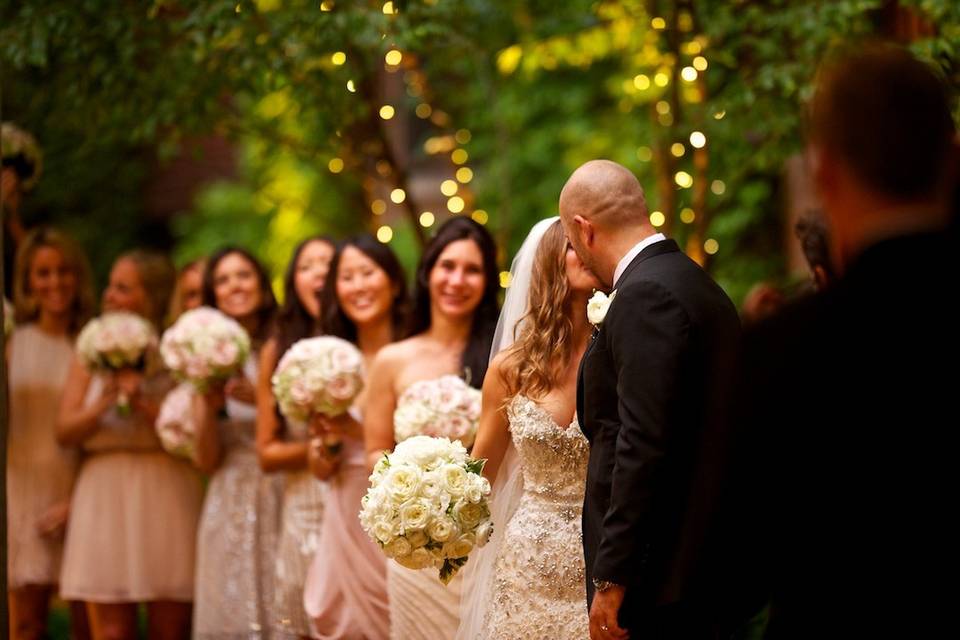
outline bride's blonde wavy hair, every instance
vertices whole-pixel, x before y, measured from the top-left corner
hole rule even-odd
[[[541,398],[558,384],[572,352],[572,324],[568,310],[570,303],[570,290],[566,273],[566,260],[567,240],[559,219],[549,227],[542,237],[535,255],[531,274],[528,311],[516,325],[515,340],[507,352],[501,371],[508,398],[521,394],[534,399]]]

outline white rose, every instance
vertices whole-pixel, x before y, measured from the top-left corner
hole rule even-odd
[[[445,464],[439,469],[443,488],[452,496],[459,497],[463,495],[468,481],[467,477],[467,473],[463,467],[455,464]]]
[[[413,550],[408,556],[394,558],[398,563],[407,568],[417,570],[427,568],[435,565],[435,561],[433,556],[426,548],[421,547]]]
[[[411,553],[413,549],[410,543],[403,537],[397,537],[383,547],[383,552],[387,557],[392,558],[402,557]]]
[[[420,484],[421,475],[419,470],[415,467],[409,466],[392,467],[382,481],[384,489],[392,501],[398,504],[402,504],[416,495],[418,489]]]
[[[484,546],[489,540],[493,532],[493,525],[492,521],[488,520],[478,525],[476,532],[476,538],[477,546]]]
[[[444,543],[454,538],[459,534],[459,529],[455,521],[447,516],[442,516],[434,519],[427,528],[427,533],[431,539],[437,542]]]
[[[615,297],[616,291],[612,292],[608,298],[602,291],[596,291],[588,302],[587,309],[587,314],[589,322],[595,326],[599,326],[603,321],[611,304]]]
[[[387,544],[393,537],[393,527],[392,523],[382,520],[381,520],[374,523],[372,529],[373,535],[382,543]]]
[[[427,526],[432,514],[430,502],[423,500],[411,500],[403,505],[400,510],[400,514],[402,525],[405,530],[416,529],[421,529]]]
[[[458,519],[463,530],[472,529],[478,525],[481,521],[489,515],[489,512],[485,505],[477,504],[469,502],[460,502],[453,510],[454,517]]]
[[[430,498],[435,498],[439,496],[443,488],[442,485],[442,480],[438,471],[428,471],[423,477],[420,488],[420,493],[424,496]]]
[[[421,530],[415,530],[406,532],[406,538],[413,548],[419,548],[425,546],[430,541],[428,536]]]
[[[474,535],[467,533],[444,545],[442,553],[444,557],[453,559],[467,557],[476,545],[476,539]]]

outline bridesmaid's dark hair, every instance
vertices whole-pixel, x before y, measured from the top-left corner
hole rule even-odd
[[[257,275],[261,294],[261,301],[260,308],[257,312],[257,324],[256,335],[250,336],[253,343],[259,348],[269,335],[272,328],[272,320],[277,307],[276,300],[271,287],[269,277],[264,267],[250,252],[243,248],[235,246],[226,246],[213,253],[209,258],[203,275],[202,296],[204,305],[217,308],[214,281],[214,274],[220,262],[229,255],[236,254],[242,257],[250,263]]]
[[[455,217],[442,225],[424,251],[417,270],[414,294],[414,304],[409,333],[413,335],[426,331],[431,323],[431,305],[429,285],[430,274],[443,250],[453,242],[466,239],[473,240],[481,251],[485,280],[484,293],[474,313],[469,339],[461,358],[461,365],[470,385],[481,388],[490,356],[491,345],[499,314],[498,294],[499,284],[495,242],[485,227],[466,217]]]
[[[385,272],[390,280],[395,292],[391,309],[393,336],[395,340],[403,337],[409,308],[406,283],[403,269],[394,253],[391,249],[368,234],[359,234],[343,240],[338,246],[331,262],[321,299],[322,326],[324,333],[342,338],[356,344],[357,338],[357,327],[345,314],[336,293],[336,284],[340,261],[344,250],[349,247],[355,248],[372,260]]]
[[[323,243],[335,250],[337,245],[330,237],[322,235],[315,235],[303,240],[294,250],[284,276],[284,302],[277,312],[275,323],[274,332],[277,343],[277,364],[282,356],[295,342],[318,334],[321,329],[323,310],[321,306],[321,318],[313,318],[310,314],[297,294],[295,285],[298,262],[302,253],[307,246],[315,242]]]

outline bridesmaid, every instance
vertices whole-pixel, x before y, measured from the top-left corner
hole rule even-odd
[[[46,638],[49,602],[59,581],[65,528],[69,507],[69,501],[79,463],[76,451],[59,447],[54,434],[60,403],[72,357],[74,337],[93,312],[94,302],[89,266],[79,248],[65,235],[53,229],[38,229],[28,234],[19,250],[14,277],[15,312],[19,323],[7,343],[10,424],[7,445],[7,545],[10,637],[18,639]],[[77,639],[89,636],[83,602],[72,602],[71,607],[71,635]]]
[[[57,424],[57,438],[62,445],[79,446],[85,454],[73,494],[61,578],[61,596],[65,599],[86,601],[94,638],[131,638],[137,634],[137,603],[146,603],[150,638],[180,638],[189,633],[193,584],[196,528],[203,494],[197,473],[187,464],[163,452],[153,427],[161,398],[171,386],[169,377],[161,371],[154,353],[144,373],[128,369],[111,375],[90,372],[75,357],[68,376]],[[165,256],[135,250],[116,259],[102,303],[103,311],[125,311],[139,314],[159,326],[173,285],[174,271]],[[120,416],[114,407],[120,389],[130,397],[131,415]]]
[[[303,608],[303,587],[308,566],[317,550],[317,543],[323,509],[326,485],[314,478],[307,468],[307,425],[286,421],[279,415],[272,391],[271,377],[280,358],[292,344],[301,339],[317,335],[320,331],[320,297],[335,248],[331,239],[317,236],[303,241],[294,252],[284,279],[284,304],[278,313],[274,335],[261,349],[257,393],[257,446],[261,468],[268,473],[283,472],[284,485],[279,546],[277,551],[274,623],[277,631],[291,637],[309,637],[309,623]]]
[[[253,347],[243,373],[220,387],[195,396],[193,406],[194,421],[197,425],[196,462],[201,470],[211,475],[197,537],[196,614],[194,621],[194,638],[267,638],[271,636],[273,589],[281,491],[280,478],[265,476],[258,464],[255,442],[255,387],[258,350],[269,330],[276,305],[265,270],[248,251],[228,246],[210,257],[203,281],[203,303],[218,309],[239,322],[249,333]]]
[[[317,418],[312,428],[328,440],[315,437],[309,442],[308,459],[314,475],[329,482],[318,551],[309,569],[304,592],[304,606],[313,624],[313,636],[321,639],[382,640],[389,634],[389,609],[387,600],[385,556],[361,528],[358,517],[361,499],[369,486],[364,447],[364,427],[361,421],[361,408],[370,394],[363,392],[350,412],[335,419]],[[406,287],[401,266],[390,249],[367,234],[344,240],[334,256],[322,296],[323,326],[326,333],[351,341],[359,348],[368,366],[379,350],[400,336],[406,319]]]
[[[468,218],[452,218],[442,226],[424,252],[417,273],[412,322],[412,337],[384,348],[377,356],[370,371],[369,394],[365,417],[368,468],[372,468],[385,452],[392,451],[395,446],[394,412],[403,404],[407,390],[436,383],[442,377],[452,375],[465,378],[472,386],[480,388],[485,374],[498,315],[497,295],[499,286],[495,257],[495,244],[485,228]],[[436,568],[413,571],[390,561],[387,570],[390,605],[390,638],[401,640],[453,638],[459,623],[459,603],[462,580],[459,573],[447,586],[439,581]]]
[[[171,299],[167,319],[167,326],[171,325],[186,311],[194,309],[203,304],[202,289],[203,275],[206,265],[206,258],[200,258],[182,266],[177,275],[176,282]]]

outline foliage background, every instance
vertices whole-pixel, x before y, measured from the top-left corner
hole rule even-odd
[[[384,222],[371,212],[371,179],[385,160],[390,166],[385,181],[407,186],[411,172],[436,160],[426,148],[431,139],[453,141],[467,150],[474,180],[461,188],[469,213],[481,208],[503,246],[503,267],[535,219],[555,214],[557,194],[570,171],[587,158],[608,157],[634,169],[647,189],[652,210],[664,212],[664,227],[710,269],[736,300],[758,279],[785,280],[782,171],[784,160],[802,149],[801,110],[818,59],[832,46],[863,36],[889,36],[892,13],[907,11],[923,23],[911,46],[960,87],[960,4],[949,0],[702,1],[698,0],[411,0],[404,2],[325,0],[155,0],[151,3],[104,0],[49,0],[2,4],[0,11],[0,82],[4,120],[13,120],[36,134],[45,151],[45,174],[24,205],[26,222],[61,224],[85,243],[101,280],[115,254],[134,245],[156,245],[184,261],[228,241],[248,245],[280,274],[294,243],[308,233],[375,230]],[[193,150],[191,140],[208,133],[229,137],[241,151],[237,178],[205,187],[188,209],[169,219],[145,214],[142,188],[157,164]],[[385,76],[402,73],[407,93],[391,103],[413,133],[408,160],[397,162],[386,122],[379,117]],[[418,209],[409,190],[404,214],[390,219],[395,248],[410,267],[418,254]],[[699,54],[709,63],[692,82],[682,78]],[[402,65],[385,65],[384,55],[394,47],[403,52]],[[693,130],[704,133],[706,146],[696,150],[688,139]],[[421,102],[432,107],[428,120],[413,115]],[[692,175],[692,187],[678,186],[678,170]],[[702,251],[709,238],[720,247],[715,256]],[[679,219],[685,207],[696,212],[693,223]],[[682,157],[669,153],[676,142],[685,145]],[[344,164],[336,174],[328,168],[336,157]],[[331,56],[345,53],[342,65]]]

